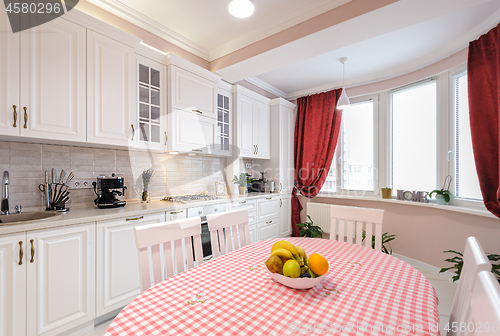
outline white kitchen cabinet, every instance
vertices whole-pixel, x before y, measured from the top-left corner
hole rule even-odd
[[[179,210],[167,211],[166,214],[166,220],[168,221],[184,219],[186,218],[186,211],[184,208],[183,210]]]
[[[237,146],[240,150],[240,156],[248,158],[270,159],[270,139],[271,135],[270,128],[271,123],[270,118],[270,108],[269,104],[270,100],[247,89],[236,84],[233,88],[235,103],[235,110],[237,122]]]
[[[15,234],[0,236],[0,336],[26,335],[26,266],[28,251],[26,244],[26,233]],[[7,34],[0,34],[0,40],[2,37]]]
[[[27,232],[26,262],[27,266],[27,301],[27,335],[56,335],[86,323],[92,323],[95,316],[95,223],[89,224]]]
[[[105,36],[89,30],[87,34],[87,142],[111,145],[132,145],[139,135],[136,117],[136,72],[134,48]]]
[[[136,77],[138,82],[136,87],[137,101],[137,119],[135,124],[138,125],[136,140],[136,146],[140,148],[153,149],[161,150],[166,148],[168,138],[167,133],[167,70],[166,66],[142,56],[136,54]]]
[[[252,212],[256,212],[257,206],[257,200],[253,199],[249,200],[244,200],[234,201],[228,204],[228,210],[238,210],[247,209],[249,213]]]
[[[97,266],[96,279],[96,311],[98,316],[108,313],[125,306],[141,293],[138,259],[133,228],[141,226],[163,222],[165,221],[165,212],[138,216],[128,218],[97,222],[97,255],[96,262]]]
[[[252,243],[256,242],[257,241],[256,236],[256,224],[252,225],[249,225],[250,241]]]
[[[204,154],[210,154],[215,137],[217,124],[217,119],[210,118],[197,114],[195,114],[181,110],[174,110],[168,114],[168,134],[167,147],[169,151],[190,152]]]
[[[279,231],[280,229],[279,236],[284,237],[291,236],[292,232],[291,213],[291,196],[280,197],[279,222]]]
[[[21,39],[20,104],[18,112],[18,125],[21,136],[44,139],[59,140],[86,141],[86,28],[60,18],[20,33]]]
[[[234,129],[233,131],[232,100],[231,85],[224,82],[221,82],[218,88],[217,95],[217,127],[215,137],[215,142],[212,149],[212,153],[217,155],[230,157],[233,153],[233,147]]]
[[[257,228],[256,232],[257,240],[261,241],[260,240],[276,238],[278,237],[278,228],[279,220],[278,218],[275,218],[257,223]]]
[[[263,198],[257,199],[257,206],[258,222],[263,221],[271,219],[279,216],[279,198],[276,194],[276,196],[270,196]]]
[[[21,108],[19,107],[20,99],[19,89],[20,71],[20,43],[19,34],[13,34],[11,28],[7,14],[4,8],[4,3],[0,4],[0,30],[5,33],[0,34],[0,90],[0,102],[1,106],[0,121],[0,135],[7,135],[16,136],[20,135],[20,128],[18,118]]]

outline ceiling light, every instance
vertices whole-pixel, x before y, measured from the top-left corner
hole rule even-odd
[[[254,11],[254,7],[253,0],[232,0],[229,5],[229,12],[234,16],[238,18],[244,18],[248,17],[252,15]]]
[[[342,92],[340,97],[337,103],[337,109],[343,109],[351,105],[345,89],[345,63],[347,60],[346,56],[339,59],[343,66],[343,79]]]

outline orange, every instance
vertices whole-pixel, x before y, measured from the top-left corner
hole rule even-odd
[[[313,272],[317,275],[320,276],[325,274],[328,272],[329,266],[328,262],[321,254],[317,253],[314,253],[309,256],[308,261],[309,266],[312,271]]]

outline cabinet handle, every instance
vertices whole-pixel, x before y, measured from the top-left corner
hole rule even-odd
[[[34,240],[32,239],[30,240],[31,246],[31,258],[30,263],[33,263],[34,261],[35,250],[34,245]]]
[[[28,116],[27,111],[27,107],[22,108],[24,109],[24,127],[26,130],[27,126]]]
[[[198,149],[194,149],[191,151],[196,152],[203,152],[203,150]]]
[[[203,112],[199,110],[195,109],[191,111],[196,112],[198,112],[196,113],[202,114]]]
[[[270,200],[272,199],[272,197],[268,197],[265,199]]]
[[[269,224],[273,222],[272,219],[271,221],[267,221],[266,224]]]
[[[280,199],[280,209],[282,206],[282,199]]]
[[[258,155],[259,150],[258,145],[256,145],[257,151],[256,155],[257,153]]]
[[[165,136],[165,140],[164,145],[167,145],[168,137],[167,132],[164,132]]]
[[[173,211],[169,213],[171,214],[178,214],[183,212],[183,210],[179,210],[181,211]]]
[[[282,183],[280,181],[280,192],[279,190],[280,194],[282,190]]]
[[[17,127],[17,112],[16,110],[17,106],[15,105],[13,105],[13,111],[14,109],[13,116],[14,121],[13,126],[14,128]]]
[[[245,201],[240,201],[239,204],[243,204],[247,202]]]
[[[254,146],[254,153],[252,154],[257,154],[257,148],[255,144]]]
[[[135,131],[134,126],[135,125],[131,124],[132,133],[132,137],[131,140],[134,140]]]
[[[140,217],[131,218],[127,218],[126,221],[134,221],[139,220],[144,218],[144,216],[140,216]]]
[[[19,257],[19,265],[22,265],[23,255],[22,241],[19,241],[20,248]]]

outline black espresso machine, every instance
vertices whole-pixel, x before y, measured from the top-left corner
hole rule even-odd
[[[94,187],[94,191],[97,197],[93,202],[100,208],[111,208],[122,207],[126,205],[126,201],[118,199],[117,196],[124,196],[125,192],[127,188],[124,184],[124,178],[120,176],[117,176],[113,173],[111,177],[107,176],[101,176],[97,177],[97,181],[92,183]]]

